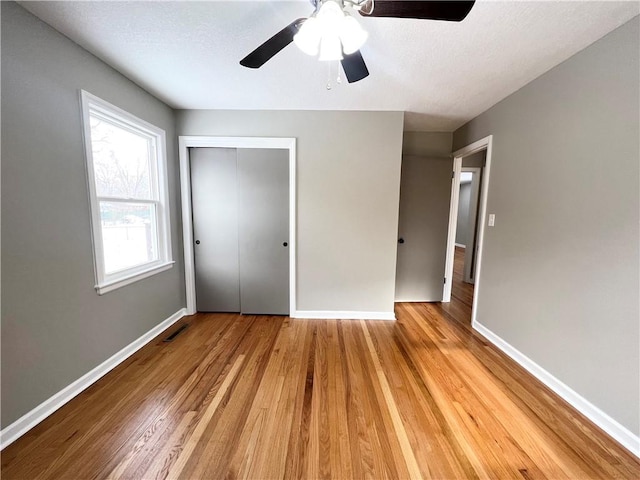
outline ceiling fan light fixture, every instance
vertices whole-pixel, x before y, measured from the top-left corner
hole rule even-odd
[[[240,65],[249,68],[259,68],[290,44],[295,43],[305,53],[311,56],[318,56],[322,61],[339,60],[349,83],[355,83],[367,77],[369,72],[359,49],[367,39],[368,34],[351,15],[354,11],[364,17],[381,17],[404,18],[459,22],[465,19],[475,4],[475,0],[437,0],[432,1],[408,0],[309,0],[314,7],[314,11],[309,18],[298,18],[261,44],[240,61]]]
[[[357,51],[364,43],[368,37],[367,33],[356,20],[345,11],[342,3],[335,0],[324,0],[316,12],[301,25],[293,40],[300,50],[309,55],[313,56],[318,55],[318,61],[334,61],[343,59],[342,53],[351,54]]]

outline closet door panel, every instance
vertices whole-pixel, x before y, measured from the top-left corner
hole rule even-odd
[[[268,314],[289,315],[289,159],[287,150],[273,149],[239,149],[237,157],[238,193],[238,218],[241,312],[248,314]]]
[[[237,149],[225,148],[192,148],[190,153],[195,266],[196,294],[197,311],[240,312],[240,283],[238,237]]]

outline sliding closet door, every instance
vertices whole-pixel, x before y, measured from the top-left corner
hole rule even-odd
[[[241,312],[248,314],[270,314],[289,315],[289,165],[288,150],[270,149],[239,149],[237,155],[238,199],[238,218],[241,300]]]
[[[190,150],[195,263],[196,301],[198,311],[240,312],[239,251],[238,253],[238,197],[236,175],[236,149],[212,148],[194,148]]]

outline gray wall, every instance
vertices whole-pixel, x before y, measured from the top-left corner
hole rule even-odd
[[[494,139],[487,213],[496,213],[496,227],[486,229],[480,284],[477,320],[637,435],[640,431],[639,221],[640,127],[640,33],[638,17],[537,79],[453,133],[455,150],[492,133]]]
[[[350,311],[393,312],[394,297],[403,116],[401,112],[261,111],[197,111],[177,111],[177,130],[179,135],[255,136],[297,137],[297,309],[307,311]]]
[[[170,179],[177,179],[174,118],[172,110],[14,3],[1,2],[2,110],[2,372],[2,428],[6,426],[96,366],[185,305],[177,182],[171,181],[170,188],[173,254],[177,264],[170,270],[100,297],[95,292],[90,220],[78,89],[84,89],[164,129],[169,140],[167,147]]]
[[[403,155],[426,157],[450,157],[452,150],[452,133],[434,132],[416,132],[408,131],[403,133],[403,140],[402,151]]]
[[[469,229],[469,217],[471,194],[471,182],[469,182],[460,184],[460,190],[458,207],[456,234],[455,243],[466,246],[468,241]]]
[[[481,151],[473,154],[463,158],[462,161],[462,167],[484,167],[486,160],[486,149]]]

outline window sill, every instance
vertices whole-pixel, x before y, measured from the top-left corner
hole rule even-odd
[[[149,277],[167,270],[173,267],[174,261],[170,261],[136,273],[126,277],[100,284],[95,286],[98,295],[102,295],[109,292]]]

